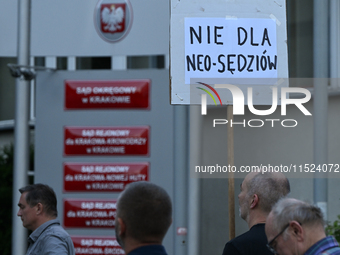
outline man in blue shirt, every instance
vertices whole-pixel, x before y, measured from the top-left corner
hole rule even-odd
[[[20,189],[21,196],[18,203],[19,209],[17,214],[21,219],[25,228],[32,231],[32,232],[28,239],[28,243],[29,243],[26,255],[34,254],[45,255],[43,254],[55,255],[74,255],[74,248],[72,240],[66,231],[60,226],[60,222],[57,219],[57,200],[53,189],[46,185],[42,184],[36,184],[32,185],[29,185]]]
[[[340,248],[334,237],[330,236],[326,237],[323,216],[321,210],[317,207],[296,199],[286,198],[281,200],[274,206],[267,219],[265,229],[268,241],[268,247],[273,253],[283,255],[299,254],[312,255],[317,255],[321,254],[338,255],[340,254]]]
[[[162,188],[154,184],[147,182],[136,182],[128,185],[124,191],[119,196],[117,204],[117,214],[115,222],[116,239],[127,255],[167,255],[167,254],[162,244],[163,239],[172,222],[172,206],[170,198],[166,191]]]

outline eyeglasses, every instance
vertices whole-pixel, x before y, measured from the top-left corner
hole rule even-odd
[[[269,250],[274,254],[278,254],[277,253],[276,251],[272,245],[276,238],[277,238],[287,229],[290,224],[291,223],[288,223],[270,242],[269,241],[267,245],[266,245]]]

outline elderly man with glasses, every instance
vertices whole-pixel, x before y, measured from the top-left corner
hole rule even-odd
[[[268,242],[267,246],[271,252],[275,254],[286,255],[300,254],[311,255],[325,254],[329,255],[340,254],[340,248],[334,237],[330,236],[326,237],[323,216],[321,210],[317,207],[296,199],[288,198],[279,200],[270,213],[266,221],[265,230],[267,236]]]

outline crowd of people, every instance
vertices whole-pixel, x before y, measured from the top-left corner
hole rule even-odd
[[[287,196],[290,192],[290,185],[288,180],[282,173],[260,173],[249,173],[241,184],[241,190],[238,196],[241,218],[247,222],[249,230],[245,233],[227,242],[223,251],[223,255],[246,255],[250,254],[261,255],[271,254],[290,255],[304,254],[308,255],[331,254],[340,254],[340,248],[334,237],[326,236],[324,228],[325,223],[320,208],[310,204]],[[168,255],[162,243],[165,236],[172,222],[172,205],[170,197],[163,188],[155,184],[143,181],[129,184],[119,196],[117,203],[117,212],[115,220],[116,239],[124,251],[126,255]],[[31,231],[28,240],[28,247],[26,255],[41,254],[71,255],[75,254],[72,240],[67,232],[62,228],[58,219],[57,200],[55,193],[48,185],[40,184],[33,184],[20,189],[21,196],[18,204],[19,210],[17,215],[21,218],[24,227]]]

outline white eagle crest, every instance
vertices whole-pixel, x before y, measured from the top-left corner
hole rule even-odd
[[[110,9],[106,7],[102,10],[101,15],[102,22],[105,24],[108,24],[103,28],[106,30],[113,32],[122,28],[121,27],[119,24],[120,23],[123,21],[124,17],[124,11],[122,7],[120,7],[116,8],[115,5],[111,5],[111,11]]]

